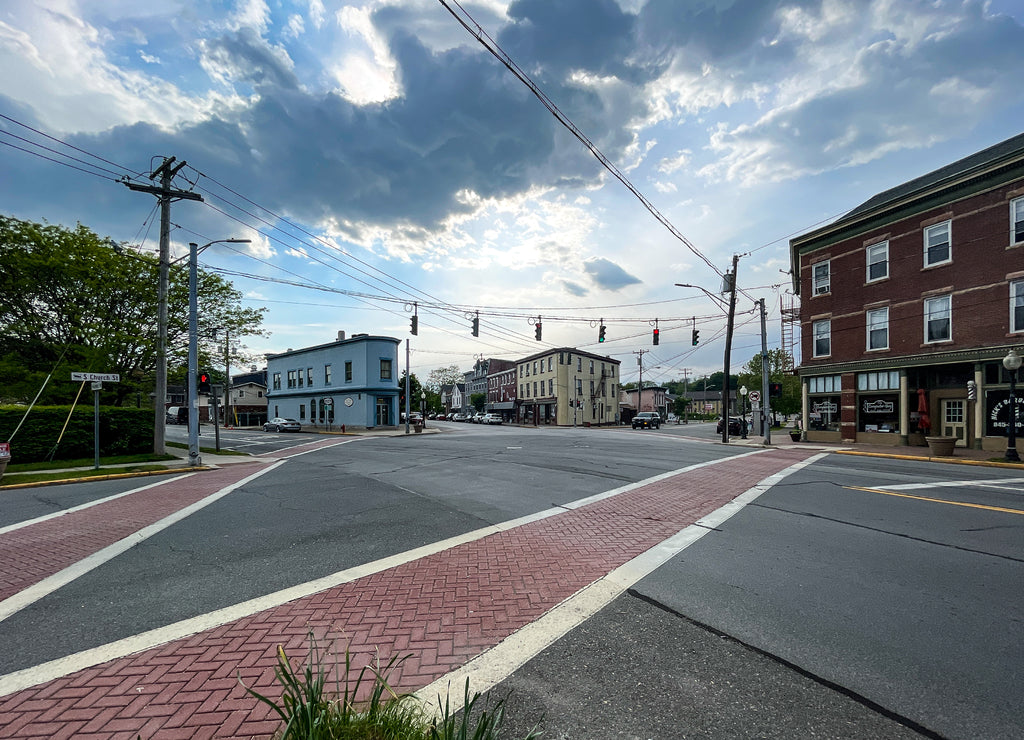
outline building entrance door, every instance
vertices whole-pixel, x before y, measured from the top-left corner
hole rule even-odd
[[[966,401],[961,399],[942,399],[942,436],[957,437],[956,446],[963,447],[967,446],[967,428],[965,411]]]
[[[376,426],[387,426],[391,425],[389,410],[389,398],[379,397],[376,400]]]

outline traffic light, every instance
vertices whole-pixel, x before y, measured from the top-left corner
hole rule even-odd
[[[659,345],[660,335],[660,330],[657,328],[653,328],[653,334],[652,341],[655,346]]]
[[[540,342],[542,338],[542,324],[539,319],[535,325],[535,339]]]
[[[209,394],[211,390],[210,385],[210,377],[208,372],[204,371],[199,373],[198,378],[198,387],[197,392],[201,394]]]
[[[782,383],[774,382],[769,384],[769,397],[774,398],[778,398],[782,396]]]
[[[414,314],[411,318],[411,326],[410,331],[412,335],[418,335],[418,316]]]
[[[606,338],[606,329],[605,325],[601,324],[599,328],[599,333],[598,342],[601,343],[605,342]]]
[[[693,328],[692,333],[692,342],[691,342],[693,346],[697,346],[699,341],[699,330]]]
[[[475,338],[479,336],[479,317],[477,314],[472,320],[472,334]]]

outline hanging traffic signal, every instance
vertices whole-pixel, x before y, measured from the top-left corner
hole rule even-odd
[[[655,346],[659,345],[660,335],[660,330],[657,328],[653,328],[653,334],[652,341]]]
[[[472,320],[472,336],[477,337],[479,336],[479,317],[477,314]]]
[[[777,398],[782,396],[782,383],[777,382],[769,383],[769,398]]]
[[[542,338],[542,324],[539,318],[535,326],[535,339],[540,342]]]
[[[410,331],[412,335],[418,335],[418,316],[414,314],[411,318],[411,324]]]
[[[203,394],[209,394],[211,390],[210,385],[210,378],[209,373],[204,371],[199,373],[198,378],[198,393]]]
[[[692,345],[697,347],[699,340],[699,330],[693,328],[692,333]]]
[[[606,338],[606,327],[602,323],[599,327],[599,333],[598,342],[601,343],[605,342]]]

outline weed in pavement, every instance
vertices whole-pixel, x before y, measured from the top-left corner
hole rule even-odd
[[[393,657],[383,667],[379,663],[363,667],[352,677],[354,668],[349,650],[345,650],[344,665],[340,666],[333,695],[328,693],[324,653],[313,640],[306,665],[294,669],[282,646],[278,647],[275,677],[282,690],[281,700],[275,701],[242,684],[246,691],[272,708],[284,724],[274,737],[281,740],[498,740],[504,716],[504,700],[498,701],[490,712],[483,708],[474,722],[472,715],[481,695],[470,696],[468,678],[465,687],[465,703],[463,712],[452,712],[447,697],[439,718],[432,718],[413,694],[397,694],[390,686],[388,676],[409,656]],[[538,737],[540,733],[534,730],[524,740]]]

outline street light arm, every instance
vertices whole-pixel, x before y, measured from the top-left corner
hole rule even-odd
[[[723,308],[727,306],[727,302],[721,297],[716,295],[699,285],[683,284],[678,284],[677,282],[676,287],[692,288],[700,290],[713,299]]]
[[[199,248],[197,245],[196,252],[197,256],[207,248],[214,244],[225,243],[251,243],[251,239],[233,238],[210,241]],[[187,254],[172,261],[168,264],[175,264],[186,259],[190,258],[191,254]],[[195,243],[189,242],[190,249]]]

